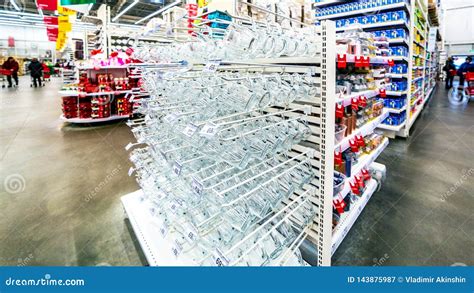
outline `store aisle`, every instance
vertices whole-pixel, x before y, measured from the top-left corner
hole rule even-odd
[[[0,162],[1,166],[0,173],[1,186],[0,193],[0,265],[119,265],[141,265],[142,261],[124,221],[124,215],[120,200],[120,196],[138,189],[134,180],[126,175],[130,166],[127,153],[123,147],[133,139],[129,128],[123,123],[106,124],[99,127],[89,127],[69,126],[58,119],[61,113],[60,98],[57,92],[61,86],[59,78],[54,79],[43,88],[33,89],[29,87],[29,77],[22,77],[19,90],[0,89]]]
[[[410,138],[391,140],[391,144],[378,160],[387,166],[388,178],[380,191],[374,195],[340,247],[333,257],[333,265],[393,265],[397,266],[410,265],[418,266],[423,265],[442,266],[457,265],[474,265],[474,103],[456,107],[449,104],[442,84],[438,84],[438,88],[428,106],[417,121]]]

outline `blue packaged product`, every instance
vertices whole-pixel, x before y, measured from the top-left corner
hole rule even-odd
[[[372,24],[376,23],[378,22],[378,18],[377,15],[372,15],[368,17],[369,23]]]
[[[368,16],[364,16],[360,17],[360,23],[363,24],[367,24],[369,23],[369,19]]]

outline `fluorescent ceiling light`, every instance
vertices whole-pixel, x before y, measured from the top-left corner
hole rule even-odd
[[[180,0],[178,0],[164,7],[149,15],[141,19],[134,23],[137,24],[138,24],[165,11],[179,4],[181,4],[182,1]]]
[[[114,22],[129,10],[139,2],[139,0],[136,0],[128,6],[118,14],[112,19],[112,22]]]
[[[14,7],[17,11],[21,11],[20,7],[16,4],[15,0],[10,0],[10,2]]]

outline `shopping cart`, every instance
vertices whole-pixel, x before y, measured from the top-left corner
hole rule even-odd
[[[2,88],[5,88],[7,85],[7,76],[11,76],[12,75],[12,71],[8,69],[1,69],[0,67],[0,79],[2,86]]]
[[[465,90],[465,94],[470,98],[474,98],[474,72],[467,72],[465,75],[465,80],[467,84],[468,85],[464,88]]]
[[[47,68],[44,68],[43,73],[43,81],[51,81],[51,73],[49,67],[45,67]]]

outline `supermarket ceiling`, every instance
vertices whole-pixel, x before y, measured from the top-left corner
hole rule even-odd
[[[102,3],[110,6],[111,14],[111,18],[115,22],[127,24],[133,24],[144,17],[175,1],[169,0],[96,0],[95,4],[91,5],[88,15],[92,16],[96,16],[97,10]],[[37,14],[41,13],[37,9],[35,0],[3,0],[3,5],[0,5],[0,12],[3,10],[8,10],[14,12],[21,12]],[[54,11],[41,11],[46,15],[54,15]],[[77,18],[82,18],[86,15],[79,13]],[[120,14],[120,16],[116,19],[114,18]],[[82,20],[87,21],[87,18]]]

